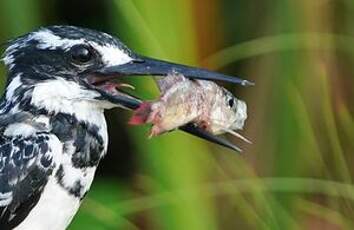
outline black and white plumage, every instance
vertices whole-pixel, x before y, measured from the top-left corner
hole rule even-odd
[[[139,105],[139,100],[120,91],[119,85],[111,81],[126,75],[166,75],[172,71],[176,71],[190,78],[224,80],[247,85],[248,81],[230,77],[205,70],[164,62],[140,56],[131,51],[117,39],[107,34],[87,29],[70,26],[51,26],[29,33],[10,42],[3,56],[3,60],[7,68],[7,82],[5,92],[0,103],[0,230],[12,229],[23,230],[31,229],[42,230],[46,229],[61,230],[68,226],[79,207],[81,201],[91,186],[97,166],[107,150],[108,138],[104,110],[116,107],[132,109]],[[212,141],[217,142],[213,137],[192,127],[185,127],[184,130]]]
[[[89,189],[99,160],[104,156],[107,148],[107,135],[103,109],[115,107],[112,103],[102,99],[102,94],[95,90],[87,88],[86,82],[78,78],[81,72],[94,65],[111,65],[110,55],[121,58],[115,64],[123,63],[131,60],[130,56],[121,43],[110,36],[92,31],[73,27],[51,27],[34,32],[17,39],[11,43],[5,52],[4,60],[9,69],[7,87],[1,103],[0,112],[1,133],[0,141],[0,229],[65,229],[79,206],[80,201]],[[97,53],[97,60],[88,60],[96,63],[80,65],[74,64],[70,52],[73,46],[89,43]]]

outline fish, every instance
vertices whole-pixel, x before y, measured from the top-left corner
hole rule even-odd
[[[215,135],[228,133],[239,138],[248,143],[252,143],[247,139],[235,131],[242,130],[247,118],[247,106],[245,102],[235,97],[231,92],[211,81],[203,80],[191,80],[178,73],[172,73],[166,77],[157,81],[161,94],[158,100],[142,102],[140,106],[134,111],[129,123],[130,125],[152,124],[149,137],[157,136],[169,131],[174,130],[184,125],[191,123]]]

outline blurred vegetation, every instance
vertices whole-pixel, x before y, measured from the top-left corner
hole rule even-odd
[[[150,140],[146,138],[147,127],[129,127],[126,123],[130,112],[117,110],[108,113],[111,140],[109,153],[100,166],[96,179],[70,229],[298,229],[354,229],[354,188],[352,184],[354,156],[354,93],[353,89],[354,55],[354,3],[350,0],[237,0],[156,0],[152,1],[136,0],[93,1],[27,0],[1,0],[0,5],[0,42],[4,41],[43,25],[56,24],[72,24],[103,30],[118,36],[133,49],[146,55],[192,65],[202,66],[239,76],[256,82],[256,86],[249,88],[227,85],[238,97],[248,102],[249,117],[243,134],[253,140],[253,145],[240,144],[245,151],[243,155],[237,155],[223,148],[209,144],[183,133],[175,132]],[[136,79],[132,80],[143,97],[149,100],[157,96],[157,90],[153,79]]]

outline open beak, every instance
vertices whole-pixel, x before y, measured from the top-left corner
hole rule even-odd
[[[140,56],[128,63],[121,65],[107,67],[97,70],[95,74],[102,76],[102,79],[116,79],[125,76],[137,75],[142,76],[166,76],[172,73],[180,74],[190,79],[195,79],[227,82],[244,86],[250,86],[255,84],[252,82],[238,78],[200,68],[191,67],[183,65],[171,63],[169,62]],[[188,124],[179,128],[181,130],[201,138],[239,152],[241,152],[241,149],[225,139],[215,136],[204,130],[192,124]],[[141,100],[120,91],[113,95],[109,93],[105,96],[110,98],[113,103],[119,104],[124,107],[133,110],[139,107]]]

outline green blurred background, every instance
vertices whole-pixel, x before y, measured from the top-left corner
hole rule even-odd
[[[228,138],[242,147],[245,153],[240,155],[180,132],[174,132],[148,141],[146,133],[149,127],[131,127],[127,125],[130,112],[117,110],[107,112],[110,136],[109,153],[101,163],[91,190],[69,229],[177,229],[227,229],[354,229],[354,188],[352,184],[354,157],[354,99],[353,82],[354,60],[354,1],[350,0],[117,0],[76,0],[71,1],[55,0],[0,0],[0,43],[41,26],[56,24],[69,24],[89,27],[111,33],[119,37],[134,50],[143,54],[186,64],[201,66],[255,81],[257,86],[246,88],[230,85],[225,86],[248,103],[249,117],[243,134],[253,141],[252,145],[242,144],[239,139]],[[158,92],[152,79],[134,79],[134,83],[140,95],[147,99],[155,98]],[[1,65],[0,74],[4,77],[4,69]]]

